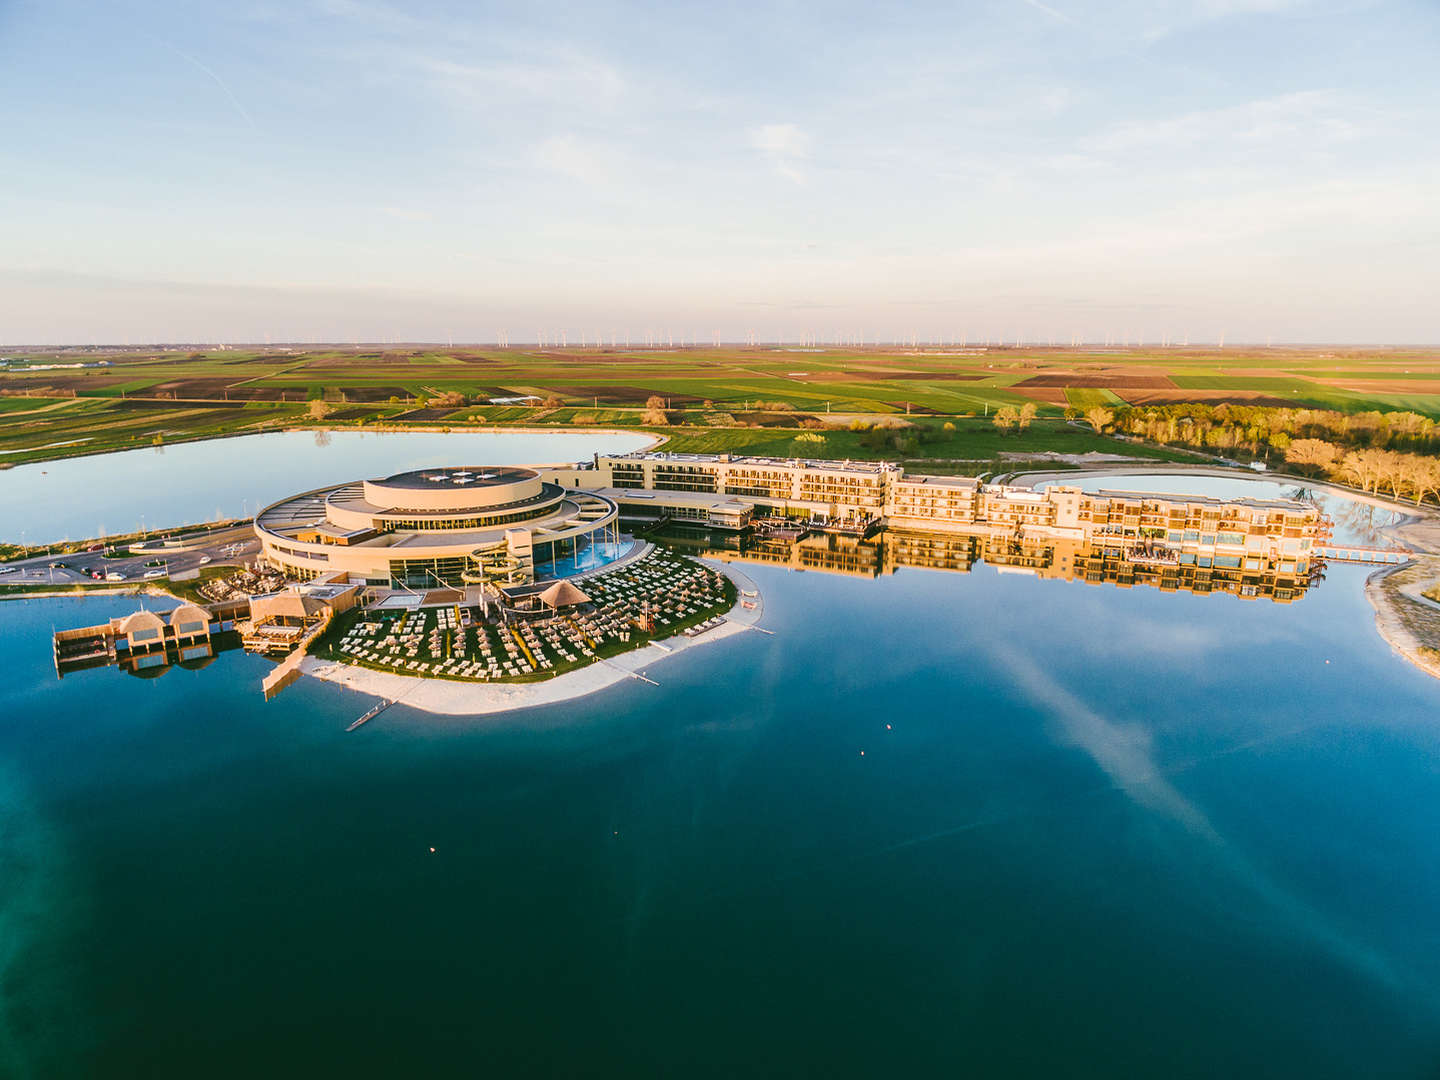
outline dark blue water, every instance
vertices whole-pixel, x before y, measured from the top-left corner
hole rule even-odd
[[[8,677],[0,688],[1,1075],[51,1077],[618,1075],[1432,1077],[1440,1056],[1440,686],[1393,656],[1375,634],[1357,569],[1339,568],[1294,606],[1001,576],[908,571],[874,581],[746,567],[764,589],[773,637],[749,633],[655,666],[660,688],[629,684],[569,705],[484,720],[436,718],[396,708],[347,736],[367,699],[306,679],[266,705],[257,687],[266,663],[237,652],[148,681],[105,670],[54,680],[47,634],[132,607],[129,600],[5,602],[0,611]]]

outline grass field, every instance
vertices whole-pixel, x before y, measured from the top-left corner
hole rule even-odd
[[[848,417],[901,417],[927,431],[931,421],[966,424],[952,455],[985,459],[1002,450],[1055,449],[1065,452],[1115,448],[1117,443],[1090,436],[1090,445],[1075,451],[1078,432],[1040,425],[1005,441],[991,432],[986,418],[1001,406],[1034,402],[1042,417],[1058,417],[1067,408],[1195,401],[1280,404],[1354,411],[1407,409],[1440,418],[1440,349],[1076,348],[798,348],[599,349],[348,347],[105,354],[106,367],[28,370],[24,364],[98,359],[95,350],[8,354],[20,363],[0,370],[0,465],[292,426],[309,420],[308,402],[324,399],[332,411],[327,426],[385,425],[434,429],[462,425],[638,427],[648,398],[666,401],[676,449],[742,447],[770,452],[793,440],[794,430],[807,421],[844,426]],[[827,454],[862,456],[879,452],[846,432],[827,433]],[[468,404],[435,408],[427,400],[443,394],[462,394]],[[533,395],[558,405],[485,402]]]

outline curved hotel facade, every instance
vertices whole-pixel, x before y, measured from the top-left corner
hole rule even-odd
[[[562,576],[583,557],[604,551],[601,543],[618,540],[616,501],[601,492],[569,490],[545,479],[535,470],[516,467],[448,467],[407,472],[381,479],[357,481],[296,495],[265,508],[257,515],[254,526],[264,559],[302,581],[337,572],[368,584],[417,589],[480,583],[522,584],[547,575]]]

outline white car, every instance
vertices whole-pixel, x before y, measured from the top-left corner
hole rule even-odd
[[[201,557],[199,562],[202,566],[211,562],[211,557],[207,555]]]
[[[105,576],[106,581],[125,581],[126,577],[123,573],[115,572],[108,572]]]
[[[146,572],[143,576],[147,579],[158,578],[164,576],[164,571],[159,569],[155,569]]]

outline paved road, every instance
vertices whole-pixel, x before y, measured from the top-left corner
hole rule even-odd
[[[40,554],[25,560],[17,560],[0,564],[0,586],[50,584],[54,585],[140,583],[150,580],[162,582],[167,574],[196,570],[206,566],[241,565],[253,561],[258,552],[258,542],[248,527],[218,533],[202,545],[183,551],[163,547],[159,541],[151,541],[147,548],[131,545],[132,557],[108,558],[100,551],[66,555]],[[148,566],[147,562],[158,559],[163,563],[160,567]],[[158,569],[154,577],[146,577]],[[93,575],[102,575],[98,581]]]

